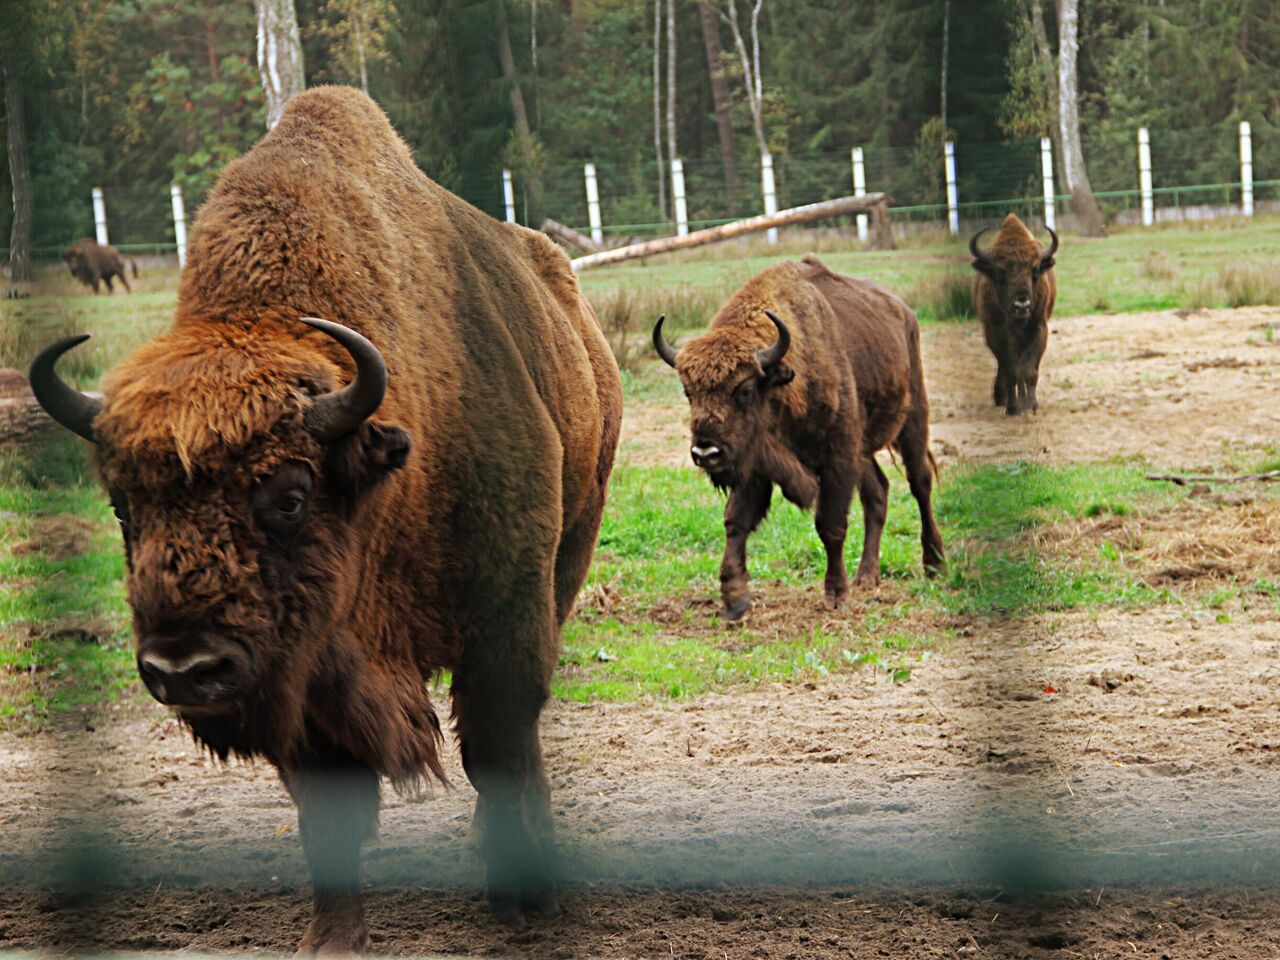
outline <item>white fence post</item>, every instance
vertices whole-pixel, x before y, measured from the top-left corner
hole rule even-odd
[[[1138,133],[1140,187],[1142,214],[1142,221],[1144,226],[1151,226],[1154,221],[1154,210],[1149,133],[1147,127],[1141,127]]]
[[[594,163],[586,163],[584,169],[589,219],[592,241],[599,246],[603,243],[603,236],[596,170]]]
[[[516,223],[516,214],[513,183],[512,172],[508,169],[503,169],[502,173],[503,183],[503,191],[506,223]]]
[[[951,235],[959,235],[958,193],[956,179],[956,169],[954,141],[945,141],[945,170],[948,212],[949,231]]]
[[[863,197],[866,193],[865,174],[863,152],[862,147],[853,147],[852,152],[853,180],[855,197]],[[860,242],[866,242],[868,238],[868,215],[859,213],[856,217],[857,229],[857,235]]]
[[[1050,137],[1041,137],[1041,157],[1043,184],[1044,212],[1045,225],[1050,229],[1056,229],[1055,194],[1053,172],[1052,145]]]
[[[761,155],[761,168],[762,188],[765,214],[770,215],[777,212],[777,201],[774,177],[773,161],[770,153],[766,152]],[[767,242],[776,245],[778,237],[777,228],[770,228],[767,232]]]
[[[679,158],[672,158],[671,163],[672,193],[677,224],[677,236],[686,236],[689,231],[684,177],[683,172],[683,161]]]
[[[97,242],[101,245],[108,245],[107,221],[104,196],[102,188],[95,186],[92,190],[92,198]]]
[[[175,183],[171,185],[171,202],[177,254],[180,267],[184,267],[186,259],[186,248],[187,242],[185,209],[182,191],[179,184]]]
[[[1254,213],[1253,172],[1251,137],[1251,125],[1249,121],[1242,121],[1239,126],[1240,148],[1240,158],[1242,193],[1242,208],[1244,216],[1252,217]]]

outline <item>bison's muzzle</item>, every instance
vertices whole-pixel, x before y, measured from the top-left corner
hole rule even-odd
[[[249,660],[244,650],[234,643],[214,638],[169,636],[152,634],[140,642],[137,660],[139,673],[148,690],[156,700],[169,706],[183,708],[223,708],[239,700],[249,690],[251,677]]]

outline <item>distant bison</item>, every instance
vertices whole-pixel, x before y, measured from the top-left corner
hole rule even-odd
[[[972,279],[971,294],[975,311],[981,319],[985,340],[998,362],[993,394],[995,406],[1005,406],[1008,415],[1038,410],[1036,393],[1039,368],[1048,341],[1048,325],[1056,298],[1055,255],[1058,248],[1058,236],[1051,228],[1052,244],[1046,251],[1016,215],[1010,213],[1004,220],[995,240],[985,252],[978,249],[978,240],[989,228],[984,228],[972,237],[969,244],[976,273]]]
[[[661,358],[678,371],[691,406],[692,458],[717,487],[731,490],[725,512],[726,547],[720,575],[724,617],[739,620],[751,606],[744,552],[747,539],[767,513],[775,482],[785,497],[806,510],[816,501],[816,528],[826,550],[825,601],[832,609],[842,606],[850,590],[842,556],[853,490],[859,489],[864,515],[864,545],[855,583],[873,585],[879,582],[879,546],[887,509],[888,480],[873,457],[889,445],[900,452],[921,517],[924,567],[931,574],[944,566],[943,544],[931,510],[931,487],[936,467],[928,447],[928,409],[916,316],[899,298],[869,282],[833,273],[811,254],[798,263],[781,263],[755,276],[716,314],[709,331],[677,350],[663,338],[661,317],[653,330],[654,345]]]
[[[462,764],[478,795],[475,819],[494,916],[511,924],[559,912],[553,881],[553,816],[537,726],[559,652],[560,630],[591,563],[621,420],[621,385],[614,359],[564,255],[542,234],[493,220],[425,177],[377,104],[351,87],[320,87],[293,97],[273,132],[223,171],[195,223],[172,329],[135,350],[103,380],[103,400],[81,395],[54,374],[54,361],[84,336],[48,346],[32,366],[32,390],[53,418],[91,441],[123,533],[141,680],[215,755],[263,756],[275,766],[298,808],[299,834],[314,880],[314,913],[300,952],[346,954],[369,945],[358,883],[360,848],[377,827],[380,775],[403,789],[444,770],[442,727],[427,679],[447,670]]]
[[[93,238],[85,238],[76,242],[63,253],[71,274],[82,283],[92,288],[96,295],[99,291],[99,281],[105,282],[109,293],[113,292],[112,277],[118,277],[127,292],[132,292],[125,273],[125,258],[112,246],[98,244]],[[129,259],[134,278],[138,276],[136,261]]]

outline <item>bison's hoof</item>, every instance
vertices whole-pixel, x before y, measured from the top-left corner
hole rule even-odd
[[[552,889],[540,892],[527,894],[522,901],[522,906],[526,914],[540,919],[545,922],[550,922],[559,917],[562,911],[558,898]]]
[[[751,608],[751,601],[749,596],[731,603],[726,601],[722,609],[721,614],[722,619],[728,622],[736,622],[740,621],[744,618]]]
[[[296,955],[300,957],[345,957],[365,954],[369,951],[370,941],[367,929],[363,923],[353,929],[346,931],[327,930],[322,932],[317,931],[315,922],[299,944]]]
[[[837,585],[825,585],[824,590],[824,602],[828,610],[839,610],[844,608],[848,600],[849,588],[847,581]]]
[[[868,570],[864,571],[859,571],[854,581],[856,587],[866,589],[874,589],[879,587],[880,583],[880,574],[878,570]]]

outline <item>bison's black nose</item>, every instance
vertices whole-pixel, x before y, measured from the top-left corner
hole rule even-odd
[[[703,469],[713,469],[723,464],[724,458],[724,451],[712,441],[700,440],[695,442],[691,448],[691,456],[696,466]]]
[[[1021,313],[1029,312],[1032,302],[1030,296],[1025,294],[1018,294],[1011,303],[1015,310]]]
[[[183,655],[166,653],[159,649],[146,649],[145,644],[137,659],[139,673],[148,690],[159,702],[172,706],[211,706],[237,697],[243,690],[243,668],[236,657],[209,651]]]

